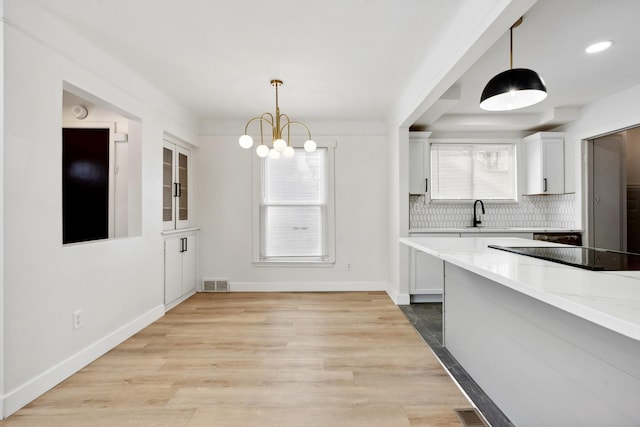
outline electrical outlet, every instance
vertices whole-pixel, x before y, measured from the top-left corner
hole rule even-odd
[[[346,270],[348,271],[352,271],[352,265],[351,263],[347,263],[346,266]]]
[[[81,328],[85,325],[84,324],[83,310],[78,310],[73,313],[73,330],[76,330]]]

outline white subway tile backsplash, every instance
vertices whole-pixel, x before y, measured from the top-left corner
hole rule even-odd
[[[575,194],[522,196],[520,202],[513,204],[491,204],[485,203],[486,214],[482,216],[482,224],[487,227],[521,227],[544,228],[562,228],[571,229],[576,228],[575,219],[576,206],[575,201]],[[410,209],[409,220],[411,229],[436,228],[462,228],[472,225],[473,213],[473,204],[457,204],[425,203],[425,196],[410,196]]]

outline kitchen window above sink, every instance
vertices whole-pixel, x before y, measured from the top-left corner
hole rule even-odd
[[[504,142],[475,143],[441,142],[434,140],[429,143],[431,188],[430,201],[471,201],[477,199],[488,201],[515,202],[517,198],[516,142]]]

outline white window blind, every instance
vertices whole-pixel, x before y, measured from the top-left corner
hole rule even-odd
[[[294,157],[274,160],[268,158],[264,159],[262,200],[260,204],[262,237],[261,252],[261,259],[266,260],[284,258],[306,260],[322,260],[327,257],[326,236],[328,189],[328,149],[319,148],[312,154],[298,148]]]
[[[430,151],[431,159],[432,200],[471,200],[475,199],[492,200],[516,200],[517,176],[514,144],[494,144],[446,143],[432,143]]]

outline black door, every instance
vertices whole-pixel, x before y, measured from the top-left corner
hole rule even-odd
[[[63,128],[63,244],[108,238],[109,180],[109,129],[67,128]]]

